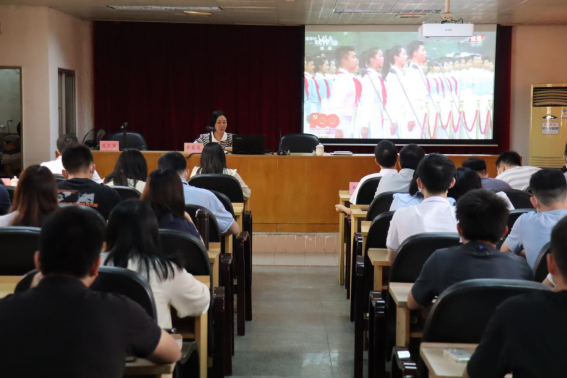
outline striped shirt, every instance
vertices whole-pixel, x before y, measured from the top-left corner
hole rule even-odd
[[[533,174],[541,169],[537,167],[527,166],[519,166],[512,168],[505,171],[495,178],[507,182],[513,189],[520,190],[526,190],[529,186],[530,179]]]
[[[233,134],[229,133],[224,133],[224,134],[220,141],[215,138],[212,131],[211,133],[201,134],[199,137],[194,143],[202,143],[205,145],[209,143],[219,143],[223,148],[232,147]]]

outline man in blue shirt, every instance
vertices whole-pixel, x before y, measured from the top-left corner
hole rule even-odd
[[[529,265],[533,268],[536,258],[544,245],[549,242],[552,228],[563,218],[567,215],[567,207],[566,203],[567,191],[567,182],[565,177],[558,169],[544,169],[534,173],[529,182],[533,194],[531,202],[537,212],[527,213],[518,218],[505,242],[501,248],[502,253],[511,251],[517,254],[524,254]]]
[[[508,190],[513,190],[508,183],[504,181],[488,177],[486,163],[483,159],[472,157],[462,163],[462,167],[471,169],[479,175],[481,179],[482,187],[485,189]]]
[[[235,221],[231,214],[224,207],[214,194],[207,190],[195,187],[189,185],[186,179],[188,175],[187,164],[183,155],[178,152],[168,152],[160,157],[158,161],[158,169],[170,169],[178,173],[183,183],[184,195],[186,204],[203,206],[211,212],[215,217],[219,226],[220,230],[223,235],[228,234],[237,234],[240,230],[239,226]]]

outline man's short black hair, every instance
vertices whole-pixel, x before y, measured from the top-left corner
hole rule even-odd
[[[419,164],[417,169],[418,178],[421,179],[423,185],[430,194],[439,194],[447,192],[454,178],[456,168],[453,162],[447,157],[441,154],[436,153],[432,153],[423,158]]]
[[[470,241],[488,241],[496,244],[501,238],[506,228],[509,212],[507,205],[503,199],[491,191],[481,189],[477,189],[468,192],[459,199],[456,205],[456,216],[458,221],[464,238]]]
[[[519,154],[517,152],[513,151],[505,151],[500,154],[496,161],[496,165],[497,167],[501,164],[505,164],[509,166],[521,166],[521,158]]]
[[[551,233],[551,252],[554,258],[561,276],[565,279],[567,279],[567,217],[563,217],[554,227]]]
[[[104,226],[95,214],[75,206],[69,206],[56,211],[47,218],[41,229],[39,258],[42,272],[45,275],[54,274],[69,275],[80,278],[85,277],[100,255],[105,235]]]
[[[401,168],[404,168],[416,170],[421,160],[424,158],[425,154],[424,150],[419,146],[415,144],[409,144],[401,149],[400,154],[400,162]]]
[[[89,168],[90,164],[94,162],[94,159],[90,149],[83,145],[77,144],[73,144],[66,147],[62,153],[62,162],[64,167],[67,172],[72,174],[83,171]]]
[[[564,203],[567,195],[567,181],[564,174],[560,170],[554,169],[543,169],[533,174],[530,180],[530,188],[533,195],[539,202],[546,206],[556,203]]]
[[[391,141],[387,140],[382,140],[376,145],[375,150],[375,156],[376,160],[380,165],[381,167],[388,168],[392,168],[396,165],[397,159],[397,155],[398,155],[396,146]]]
[[[464,168],[468,168],[478,173],[485,173],[487,168],[486,166],[486,162],[482,159],[474,157],[471,157],[462,163],[462,167]]]
[[[181,153],[177,152],[168,152],[160,157],[158,160],[158,169],[165,170],[169,169],[174,171],[178,173],[185,171],[187,168],[187,162],[185,158]]]
[[[61,155],[67,146],[79,144],[77,137],[73,134],[64,134],[58,137],[56,144],[57,149]]]
[[[413,57],[413,53],[419,50],[420,46],[422,46],[425,44],[421,41],[415,40],[411,42],[410,42],[407,47],[407,55],[409,60],[411,60]]]
[[[355,51],[353,46],[341,46],[339,47],[338,47],[335,53],[338,64],[340,67],[341,63],[342,59],[346,59],[351,51]]]

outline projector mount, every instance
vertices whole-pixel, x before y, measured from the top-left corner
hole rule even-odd
[[[441,15],[441,20],[442,18],[441,24],[450,23],[464,23],[463,19],[454,20],[453,17],[453,13],[451,13],[450,6],[450,0],[445,0],[445,10]]]

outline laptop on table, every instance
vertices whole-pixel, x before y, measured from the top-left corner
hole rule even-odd
[[[248,155],[265,154],[265,139],[264,135],[233,135],[233,139],[232,154],[239,154]]]

